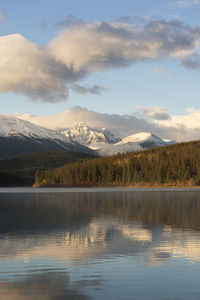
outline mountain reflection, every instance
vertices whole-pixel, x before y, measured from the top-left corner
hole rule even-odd
[[[29,276],[23,280],[19,280],[15,282],[5,281],[0,281],[0,293],[1,299],[12,300],[21,300],[25,299],[36,300],[44,300],[57,299],[62,300],[66,299],[73,300],[78,299],[83,300],[87,300],[90,298],[85,295],[78,292],[77,290],[70,287],[70,279],[67,274],[57,273],[53,271],[47,272],[41,270],[41,274],[33,274]]]
[[[60,260],[74,262],[80,260],[87,260],[93,258],[99,258],[113,254],[136,256],[143,254],[143,261],[152,264],[161,264],[171,257],[184,257],[192,261],[200,261],[200,238],[199,234],[200,224],[200,202],[199,193],[195,192],[121,192],[122,193],[46,194],[18,194],[14,195],[8,194],[0,195],[0,257],[8,257],[27,260],[33,257],[59,257]]]
[[[101,216],[117,217],[123,220],[132,221],[149,225],[165,225],[189,228],[200,230],[200,220],[199,216],[200,210],[200,193],[195,191],[187,192],[164,192],[156,191],[154,192],[115,192],[111,193],[107,192],[103,193],[61,193],[55,194],[51,193],[47,194],[0,194],[0,233],[12,231],[22,232],[26,229],[45,230],[52,230],[59,226],[70,226],[75,228],[89,222],[93,218]]]

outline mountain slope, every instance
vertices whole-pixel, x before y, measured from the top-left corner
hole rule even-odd
[[[78,144],[70,140],[66,137],[59,133],[31,123],[11,116],[5,115],[0,115],[0,159],[18,156],[35,152],[53,151],[57,151],[62,150],[80,152],[89,153],[93,154],[93,151],[87,147]]]
[[[122,145],[129,144],[129,145],[133,144],[137,144],[141,146],[143,149],[155,147],[163,146],[176,143],[175,141],[169,140],[168,141],[161,138],[151,133],[147,132],[138,132],[140,133],[133,134],[124,138],[123,140],[116,144],[117,146]]]
[[[168,141],[161,138],[151,133],[147,132],[142,132],[134,134],[128,136],[123,139],[116,137],[108,130],[104,128],[98,129],[91,128],[84,123],[80,123],[75,126],[64,131],[61,133],[72,141],[75,141],[83,145],[87,146],[96,151],[102,156],[106,156],[115,154],[119,152],[121,153],[129,151],[129,152],[158,147],[176,143],[175,141],[168,140]]]
[[[115,138],[113,134],[108,130],[104,128],[100,129],[97,129],[91,128],[84,123],[80,123],[75,126],[68,129],[62,132],[63,135],[71,140],[79,143],[83,145],[88,146],[95,143],[104,143],[113,144],[118,142],[122,139],[118,138]]]
[[[64,136],[54,131],[34,124],[28,121],[23,120],[12,116],[6,115],[0,115],[0,136],[3,137],[15,136],[18,137],[21,135],[25,137],[43,139],[51,139],[56,140],[69,141],[68,139],[63,137]]]
[[[95,144],[90,145],[91,148],[99,152],[100,155],[105,156],[111,155],[119,153],[138,151],[146,149],[160,147],[160,146],[164,146],[177,143],[176,142],[176,141],[169,140],[167,141],[157,136],[147,132],[140,132],[126,137],[119,142],[111,145],[112,144],[107,144],[103,143]]]

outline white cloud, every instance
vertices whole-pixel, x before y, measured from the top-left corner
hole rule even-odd
[[[153,60],[162,57],[168,57],[180,59],[192,54],[196,49],[200,42],[200,28],[193,28],[177,21],[172,22],[160,21],[154,21],[142,26],[135,26],[125,23],[97,22],[90,24],[76,24],[68,27],[61,32],[59,36],[50,43],[49,49],[56,59],[69,67],[73,67],[75,71],[83,70],[89,72],[98,72],[113,68],[126,67],[136,62],[146,60],[144,59]]]
[[[92,87],[88,86],[82,86],[78,84],[74,84],[70,87],[74,92],[84,95],[91,93],[89,94],[99,95],[103,92],[108,91],[108,89],[103,86],[96,85],[90,86]]]
[[[81,20],[77,18],[72,15],[67,15],[66,17],[59,21],[56,25],[57,26],[63,28],[73,25],[77,24],[81,25],[79,24],[83,24],[85,23]]]
[[[156,124],[163,127],[172,127],[172,126],[177,129],[182,128],[183,128],[187,131],[189,130],[200,130],[200,110],[190,109],[192,108],[188,109],[188,114],[184,115],[181,115],[171,116],[170,120],[160,120],[156,121]],[[200,138],[200,131],[199,131],[198,136],[199,140]]]
[[[175,2],[176,6],[183,8],[188,8],[194,6],[200,6],[200,0],[179,0]]]
[[[81,22],[74,22],[66,28],[46,46],[42,47],[29,41],[18,34],[0,37],[0,93],[11,92],[27,95],[33,101],[55,102],[67,100],[70,87],[80,87],[79,82],[89,74],[118,68],[127,67],[137,62],[148,60],[153,60],[165,57],[182,61],[185,66],[191,68],[190,58],[194,56],[200,45],[200,27],[192,27],[177,21],[172,22],[162,21],[154,21],[138,26],[125,23],[99,22],[88,24]],[[87,87],[81,91],[93,92],[98,89]],[[192,65],[193,69],[198,62],[193,59]],[[81,89],[75,88],[79,93]]]
[[[105,127],[109,129],[114,133],[124,137],[134,133],[146,131],[153,133],[165,139],[173,139],[179,141],[200,140],[200,111],[193,110],[185,115],[179,116],[172,116],[166,120],[153,120],[149,118],[132,114],[126,115],[99,113],[80,107],[74,107],[55,115],[42,117],[38,116],[15,114],[18,117],[29,121],[39,125],[47,127],[51,129],[61,129],[73,126],[80,122],[84,122],[92,127]]]
[[[165,108],[158,106],[148,106],[144,107],[140,107],[136,108],[136,111],[142,114],[142,116],[145,116],[151,119],[160,120],[166,120],[170,119],[170,117]]]
[[[67,83],[73,82],[81,78],[81,72],[76,72],[62,64],[58,63],[54,58],[47,54],[45,50],[24,38],[18,34],[5,36],[0,36],[0,92],[12,92],[26,95],[33,100],[40,100],[48,102],[56,102],[61,100],[65,100],[68,96],[68,90],[64,83],[69,82]]]
[[[164,68],[156,68],[155,67],[154,72],[158,74],[162,74],[167,73],[167,70]]]

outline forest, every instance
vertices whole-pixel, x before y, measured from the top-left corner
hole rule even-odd
[[[64,186],[68,187],[75,186],[146,186],[196,186],[200,185],[200,141],[195,141],[193,142],[181,143],[164,147],[156,148],[138,152],[119,154],[108,157],[101,157],[67,164],[61,167],[49,170],[37,170],[35,178],[35,186]]]
[[[35,175],[36,171],[41,170],[46,170],[46,169],[50,170],[55,168],[63,166],[65,164],[83,160],[86,159],[90,159],[94,157],[93,155],[82,153],[67,151],[50,151],[48,152],[44,152],[34,153],[13,158],[8,159],[0,160],[0,186],[32,186],[35,181]]]

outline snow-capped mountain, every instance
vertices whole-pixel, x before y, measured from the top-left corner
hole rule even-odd
[[[73,127],[63,131],[61,133],[72,141],[75,141],[83,145],[87,146],[96,151],[101,155],[110,155],[115,154],[119,152],[135,151],[167,145],[176,143],[175,141],[165,140],[151,133],[147,132],[141,132],[134,134],[128,136],[123,139],[116,137],[108,130],[104,128],[100,129],[96,129],[88,127],[85,123],[80,123]]]
[[[114,144],[120,141],[122,139],[118,138],[115,138],[113,134],[108,130],[106,128],[98,129],[91,128],[84,123],[80,123],[75,126],[61,132],[62,134],[70,140],[81,144],[86,146],[90,146],[92,144],[99,143],[103,143]]]
[[[47,139],[66,141],[70,142],[68,141],[70,140],[64,137],[64,136],[60,134],[55,131],[42,127],[21,119],[19,119],[15,117],[7,115],[0,115],[0,136],[2,137],[17,136],[22,136],[32,138]]]
[[[54,151],[65,150],[70,151],[90,153],[90,154],[109,155],[115,154],[119,152],[134,151],[177,143],[174,141],[168,141],[150,133],[142,132],[128,136],[123,139],[116,137],[108,130],[104,128],[100,129],[89,128],[84,122],[61,132],[48,129],[10,115],[0,115],[0,159],[5,158],[18,156],[34,152]]]
[[[133,134],[124,138],[123,140],[116,144],[116,146],[128,144],[130,145],[134,144],[138,144],[139,145],[143,148],[148,148],[156,146],[157,147],[175,143],[175,141],[169,140],[165,140],[151,133],[147,132],[141,132],[139,133]]]
[[[90,148],[99,152],[100,155],[111,155],[116,154],[119,152],[121,153],[129,151],[129,152],[138,151],[150,148],[161,147],[159,146],[164,146],[176,143],[176,141],[169,140],[165,140],[153,134],[146,132],[141,132],[126,137],[119,142],[114,144],[98,143],[90,145]]]
[[[14,157],[20,155],[27,154],[33,152],[37,152],[63,150],[90,153],[94,151],[85,146],[78,144],[61,134],[55,131],[47,129],[24,120],[19,119],[15,117],[7,115],[0,115],[0,159],[3,158]]]

